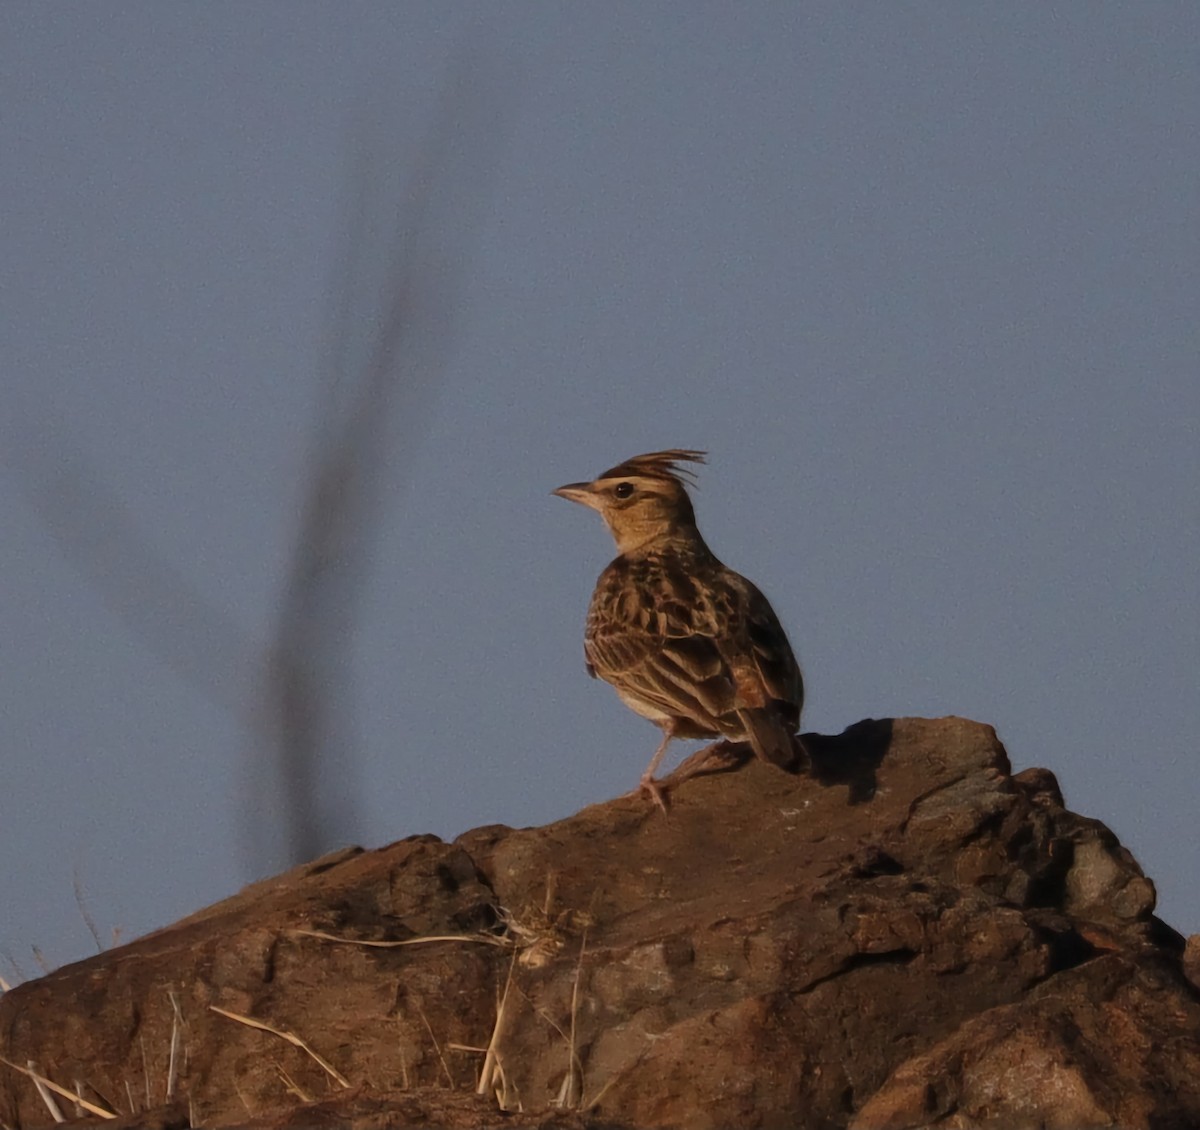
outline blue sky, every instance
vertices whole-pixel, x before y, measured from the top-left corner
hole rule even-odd
[[[1051,767],[1073,809],[1109,823],[1158,884],[1161,915],[1183,932],[1200,931],[1194,749],[1198,718],[1198,339],[1196,6],[1148,0],[1135,4],[399,4],[9,5],[0,17],[3,338],[0,649],[0,850],[5,858],[0,975],[11,980],[92,950],[75,885],[106,942],[166,924],[278,864],[281,815],[263,732],[250,724],[261,688],[249,656],[269,645],[296,536],[333,357],[353,376],[376,336],[396,208],[429,177],[427,221],[408,267],[418,321],[402,372],[357,615],[338,640],[345,726],[320,778],[350,840],[372,846],[427,830],[449,837],[480,823],[541,824],[633,787],[658,736],[582,670],[582,615],[612,545],[598,520],[547,493],[641,451],[678,446],[709,450],[695,505],[709,544],[768,593],[790,634],[810,688],[804,728],[834,733],[865,716],[962,714],[995,725],[1016,767]],[[137,616],[114,606],[63,516],[62,477],[81,471],[83,513],[127,557]],[[139,556],[190,589],[211,614],[196,620],[142,592]]]

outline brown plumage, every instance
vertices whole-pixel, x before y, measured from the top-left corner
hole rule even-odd
[[[619,554],[599,577],[589,609],[585,635],[585,657],[589,673],[610,683],[627,706],[662,728],[663,738],[640,784],[665,809],[660,786],[653,776],[672,738],[712,738],[748,742],[758,757],[785,768],[806,756],[796,735],[803,698],[802,678],[786,636],[765,596],[749,581],[721,563],[709,549],[698,529],[684,480],[695,475],[680,463],[704,463],[704,453],[683,448],[632,457],[588,483],[568,484],[553,493],[599,511],[614,536]]]

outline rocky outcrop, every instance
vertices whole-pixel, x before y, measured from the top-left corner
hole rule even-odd
[[[731,765],[681,784],[666,817],[640,797],[618,798],[541,829],[479,828],[450,843],[422,835],[370,852],[350,850],[250,888],[169,928],[14,989],[0,1002],[0,1122],[17,1130],[51,1123],[30,1071],[117,1117],[110,1126],[533,1127],[1069,1127],[1180,1128],[1200,1125],[1200,995],[1184,974],[1184,940],[1153,916],[1154,888],[1104,825],[1069,812],[1049,771],[1012,772],[991,728],[954,718],[862,722],[838,737],[807,736],[817,770],[797,778],[756,763]],[[61,1095],[54,1100],[67,1118],[87,1111]]]

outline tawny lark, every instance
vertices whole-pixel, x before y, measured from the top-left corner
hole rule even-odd
[[[632,457],[591,482],[565,485],[552,493],[598,511],[612,532],[619,553],[599,577],[588,612],[584,649],[588,673],[611,684],[625,704],[660,727],[664,735],[639,784],[665,810],[662,789],[654,774],[673,738],[712,738],[748,742],[759,758],[785,768],[806,754],[796,734],[803,700],[802,678],[787,637],[767,600],[752,583],[724,565],[710,550],[699,531],[683,477],[693,474],[679,463],[704,463],[704,452],[674,449]],[[719,741],[691,762],[698,765],[724,742]]]

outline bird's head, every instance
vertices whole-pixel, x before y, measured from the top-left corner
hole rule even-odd
[[[685,477],[692,477],[690,469],[679,467],[680,462],[704,463],[705,452],[682,449],[672,449],[633,457],[588,482],[568,484],[553,491],[555,495],[589,507],[600,513],[614,536],[619,553],[629,553],[657,541],[680,537],[698,538],[693,508],[685,487]]]

